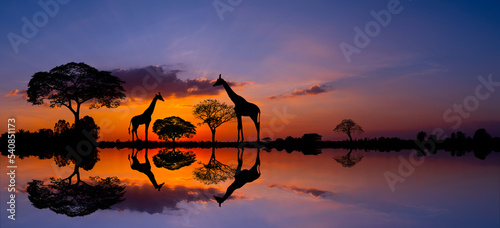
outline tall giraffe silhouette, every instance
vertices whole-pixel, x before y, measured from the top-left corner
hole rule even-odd
[[[131,133],[130,126],[131,124],[132,126],[132,141],[134,141],[134,134],[135,132],[136,139],[139,140],[137,133],[138,126],[144,124],[145,124],[145,141],[148,141],[148,128],[151,121],[151,116],[155,108],[155,107],[157,100],[165,101],[159,92],[154,98],[151,103],[149,107],[140,115],[135,116],[130,120],[128,131],[129,129],[129,134]]]
[[[132,150],[132,156],[128,155],[128,158],[131,168],[145,174],[149,178],[155,189],[159,191],[164,184],[165,183],[159,184],[157,184],[155,177],[151,170],[151,166],[148,157],[148,148],[145,149],[145,158],[146,162],[144,163],[140,163],[137,158],[137,155],[140,150],[138,148],[134,155],[134,147]],[[132,157],[132,163],[131,160],[130,160]]]
[[[236,114],[238,122],[238,142],[240,142],[240,132],[241,134],[241,141],[243,142],[244,140],[242,126],[242,121],[241,116],[249,116],[253,121],[257,130],[257,141],[260,142],[260,110],[258,106],[252,103],[248,102],[242,97],[236,94],[230,87],[226,81],[222,79],[220,74],[216,82],[213,86],[218,86],[223,85],[229,97],[233,102],[235,106],[234,110]]]
[[[241,147],[241,155],[240,152],[240,147],[238,147],[238,165],[234,177],[235,179],[231,185],[227,188],[226,192],[223,197],[215,196],[214,197],[219,204],[219,208],[223,202],[230,197],[235,190],[240,188],[244,186],[245,184],[253,182],[261,176],[260,167],[260,147],[257,148],[257,156],[254,164],[249,171],[248,169],[241,170],[243,163],[243,159],[244,147]]]

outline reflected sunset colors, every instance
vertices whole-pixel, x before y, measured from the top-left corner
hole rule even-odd
[[[53,159],[38,160],[35,156],[22,159],[23,167],[19,172],[31,174],[20,176],[18,182],[24,184],[19,197],[19,210],[27,212],[21,218],[27,223],[54,219],[78,227],[97,222],[101,225],[120,224],[127,228],[135,220],[145,224],[154,224],[160,220],[169,225],[190,226],[216,226],[229,227],[243,221],[253,225],[298,227],[311,224],[321,227],[357,227],[361,226],[380,227],[397,224],[406,227],[472,225],[482,224],[488,226],[498,224],[498,184],[499,172],[498,163],[500,159],[497,153],[491,154],[484,161],[476,158],[470,153],[462,157],[451,157],[449,152],[439,151],[436,155],[425,157],[409,176],[404,177],[405,181],[394,185],[396,191],[392,192],[384,176],[385,171],[398,174],[402,158],[407,160],[414,154],[409,151],[387,153],[325,149],[318,155],[305,155],[296,151],[291,153],[273,150],[260,152],[260,177],[238,188],[220,208],[213,196],[223,196],[233,181],[232,177],[224,181],[205,183],[195,178],[194,172],[212,159],[212,149],[188,149],[180,148],[176,151],[192,151],[196,156],[196,161],[189,165],[173,170],[155,166],[151,161],[151,170],[159,184],[165,182],[159,192],[148,176],[131,168],[127,156],[132,153],[132,149],[99,149],[100,159],[90,171],[80,171],[83,182],[93,176],[117,178],[124,187],[123,202],[116,202],[107,209],[103,208],[89,214],[89,220],[80,220],[84,217],[68,220],[47,209],[35,209],[28,198],[27,183],[35,179],[48,182],[50,177],[65,178],[73,173],[73,167],[56,167]],[[239,153],[237,148],[219,148],[214,151],[217,161],[232,168],[236,171]],[[246,148],[242,154],[242,169],[250,170],[257,158],[257,148]],[[345,167],[334,158],[349,156],[355,157],[364,156],[357,164]],[[148,158],[152,161],[157,154],[165,153],[164,149],[148,149]],[[144,162],[145,149],[137,154],[140,163]],[[112,219],[113,223],[108,221],[119,213],[120,219]]]

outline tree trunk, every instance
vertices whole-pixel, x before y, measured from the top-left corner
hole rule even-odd
[[[351,134],[347,133],[349,134],[347,134],[350,140],[351,143],[352,141],[352,139]]]
[[[77,104],[77,107],[75,113],[74,111],[75,119],[75,129],[77,130],[81,130],[80,121],[79,115],[80,113],[80,104]]]
[[[212,146],[216,145],[215,144],[215,136],[216,130],[215,129],[211,129],[212,135]]]

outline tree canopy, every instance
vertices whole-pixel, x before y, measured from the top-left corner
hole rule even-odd
[[[58,214],[64,214],[69,217],[84,216],[91,214],[100,209],[108,209],[112,206],[124,200],[123,196],[125,192],[125,185],[122,185],[120,181],[117,177],[109,177],[105,178],[95,177],[90,177],[90,184],[86,183],[82,181],[72,185],[68,185],[64,179],[51,177],[49,184],[44,184],[43,180],[33,180],[29,182],[27,188],[28,198],[35,207],[39,209],[48,208]]]
[[[169,170],[176,170],[186,166],[190,165],[196,161],[196,154],[195,154],[191,151],[185,152],[178,150],[173,149],[173,150],[162,149],[157,154],[153,156],[153,161],[156,167],[161,168],[165,168]]]
[[[113,108],[118,107],[121,99],[125,97],[124,90],[122,86],[124,82],[117,77],[106,71],[100,71],[84,63],[79,63],[71,62],[64,65],[58,66],[52,69],[48,72],[38,72],[33,75],[28,84],[27,97],[28,95],[28,102],[34,105],[42,105],[46,99],[50,102],[50,107],[58,107],[65,106],[74,114],[76,127],[79,127],[79,117],[81,104],[89,103],[89,108],[98,108],[102,107]]]
[[[364,131],[361,126],[360,126],[357,124],[351,119],[343,119],[341,123],[337,125],[335,129],[333,131],[337,133],[346,133],[351,141],[352,141],[352,134],[359,134],[364,133]]]
[[[215,99],[208,99],[196,104],[193,108],[193,115],[198,119],[202,120],[204,122],[199,123],[199,125],[206,124],[208,125],[212,133],[212,142],[215,142],[215,138],[216,128],[217,128],[224,123],[227,122],[236,117],[233,106],[222,103]]]
[[[183,137],[190,138],[196,134],[196,127],[188,121],[186,121],[179,117],[175,116],[171,116],[163,119],[158,119],[154,122],[153,127],[153,132],[157,134],[161,140],[166,140],[171,139],[175,144],[175,140]]]
[[[197,168],[193,170],[193,178],[207,185],[216,184],[222,181],[233,178],[236,171],[234,167],[224,164],[215,159],[215,149],[216,148],[212,147],[212,154],[210,159],[207,164],[199,162],[202,166]]]
[[[333,157],[335,161],[339,162],[338,163],[342,164],[343,167],[350,168],[357,164],[361,161],[364,156],[362,155],[351,155],[352,151],[352,148],[347,154],[343,156],[337,155]]]

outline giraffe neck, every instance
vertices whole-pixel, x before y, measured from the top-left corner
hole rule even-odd
[[[147,175],[154,187],[157,187],[158,185],[155,178],[153,172],[152,174],[151,170],[147,170],[149,171],[142,172]]]
[[[222,83],[229,97],[233,102],[233,103],[237,104],[236,103],[240,101],[238,100],[239,96],[235,93],[225,81],[222,82],[224,83]]]
[[[147,115],[151,116],[154,110],[157,100],[157,98],[154,98],[149,107],[144,111],[143,115]]]
[[[153,173],[152,172],[150,168],[144,167],[147,163],[145,163],[141,164],[137,161],[137,164],[135,164],[132,165],[131,168],[145,174],[150,180],[152,184],[156,187],[158,186],[158,185],[155,178]],[[135,158],[134,162],[135,163],[135,161],[136,159]]]

